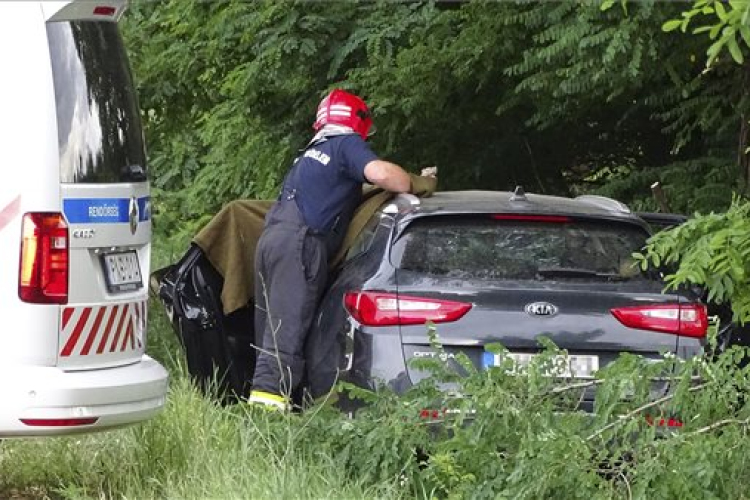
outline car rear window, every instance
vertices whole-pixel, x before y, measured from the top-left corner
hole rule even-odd
[[[400,269],[436,276],[466,279],[557,281],[563,280],[620,281],[635,279],[651,279],[635,267],[632,255],[643,247],[648,236],[647,232],[638,226],[626,223],[589,221],[545,222],[521,220],[495,220],[489,216],[474,217],[454,216],[420,218],[409,225],[403,238],[403,252],[399,265]]]
[[[55,92],[61,177],[63,183],[103,183],[140,182],[146,180],[146,160],[139,111],[125,50],[115,22],[76,21],[72,22],[53,22],[46,24]]]

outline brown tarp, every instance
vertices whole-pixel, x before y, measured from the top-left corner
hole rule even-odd
[[[254,287],[254,260],[256,244],[263,229],[265,215],[274,202],[267,200],[238,200],[228,203],[195,237],[193,242],[201,248],[213,266],[217,269],[224,279],[221,297],[226,315],[246,305],[252,300]],[[393,197],[393,193],[377,188],[369,188],[363,194],[363,200],[357,209],[351,222],[339,252],[330,260],[329,264],[332,270],[341,263],[345,254],[370,218],[378,208]],[[436,179],[432,177],[422,177],[411,174],[411,193],[423,197],[430,196],[436,189]]]

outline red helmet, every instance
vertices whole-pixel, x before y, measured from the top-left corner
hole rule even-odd
[[[366,139],[373,124],[370,112],[365,102],[359,97],[340,89],[335,89],[324,98],[318,106],[316,118],[313,128],[317,131],[327,124],[335,124],[350,127],[364,139]]]

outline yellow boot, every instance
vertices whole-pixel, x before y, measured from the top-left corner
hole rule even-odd
[[[282,412],[286,412],[290,410],[290,406],[286,397],[263,391],[252,391],[248,399],[248,403],[252,405]]]

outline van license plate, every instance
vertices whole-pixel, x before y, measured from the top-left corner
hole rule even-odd
[[[548,371],[547,376],[567,378],[592,378],[594,374],[599,368],[599,357],[595,355],[578,355],[572,354],[567,356],[558,355],[553,357],[553,366]],[[483,361],[484,367],[498,366],[502,364],[503,360],[503,356],[507,356],[514,361],[515,369],[511,370],[512,373],[516,373],[526,367],[536,355],[531,353],[508,353],[497,355],[485,351]]]
[[[108,289],[109,292],[119,292],[140,289],[143,285],[137,252],[133,251],[124,252],[105,254],[102,261]]]

